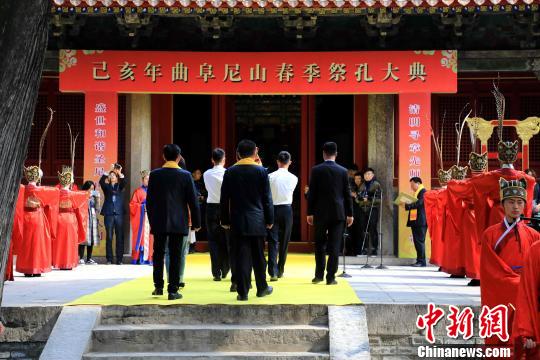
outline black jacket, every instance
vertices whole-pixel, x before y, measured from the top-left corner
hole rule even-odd
[[[199,205],[193,180],[191,174],[185,170],[174,168],[159,168],[151,172],[149,179],[146,202],[147,213],[152,234],[164,235],[165,234],[174,234],[187,235],[189,232],[189,219],[188,206],[191,213],[191,222],[193,228],[201,228],[201,222]]]
[[[424,203],[424,196],[427,189],[422,189],[418,195],[418,199],[416,202],[409,204],[405,204],[405,209],[409,211],[407,225],[409,227],[426,227],[427,223],[425,210]],[[410,219],[410,210],[417,209],[417,219],[412,221]]]
[[[101,211],[101,215],[107,216],[108,215],[122,215],[125,213],[124,202],[124,190],[126,183],[125,178],[119,178],[117,184],[113,185],[104,181],[109,177],[103,174],[99,181],[100,186],[104,194],[104,202]]]
[[[342,221],[349,217],[353,216],[352,200],[348,177],[347,170],[333,161],[326,161],[312,168],[310,180],[308,196],[308,215],[314,215],[314,221]]]
[[[221,208],[221,223],[224,225],[230,225],[232,231],[240,235],[247,236],[266,236],[267,232],[266,226],[274,223],[274,215],[272,199],[267,171],[262,166],[252,165],[234,165],[226,170],[224,176],[221,191],[220,210]]]
[[[369,211],[372,203],[374,208],[379,208],[381,203],[381,184],[375,179],[373,179],[371,184],[369,190],[366,189],[366,184],[364,181],[356,190],[357,195],[355,199],[355,203],[364,211]],[[367,201],[363,201],[363,197],[367,197]]]

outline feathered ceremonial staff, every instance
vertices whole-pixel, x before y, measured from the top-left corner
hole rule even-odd
[[[446,110],[445,110],[442,121],[440,135],[436,138],[432,127],[431,130],[431,134],[433,139],[436,152],[439,161],[440,169],[444,169],[443,160],[443,156],[442,152],[444,135],[444,126],[446,115]]]
[[[503,141],[503,122],[505,114],[505,98],[494,81],[493,83],[493,87],[492,94],[494,95],[496,104],[496,108],[498,119],[498,127],[497,132],[499,140],[499,141]]]
[[[459,120],[455,125],[454,123],[457,134],[457,160],[456,165],[459,166],[460,159],[460,155],[461,141],[462,135],[466,121],[469,117],[472,112],[472,109],[470,110],[463,120],[461,120],[463,112],[464,112],[469,105],[469,103],[467,103],[463,108],[460,113],[458,120]]]
[[[50,117],[48,122],[44,130],[40,139],[39,149],[38,158],[38,168],[41,169],[42,155],[42,153],[44,145],[47,135],[48,131],[53,120],[53,116],[55,112],[52,108],[48,107],[47,109],[48,109],[50,113]],[[41,181],[42,180],[38,181],[41,182]]]
[[[73,135],[71,127],[69,123],[67,123],[70,135],[70,148],[71,166],[71,170],[74,177],[75,172],[74,168],[75,158],[76,144],[78,139],[79,133],[77,133],[74,138]]]

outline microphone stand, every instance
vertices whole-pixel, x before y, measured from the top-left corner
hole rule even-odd
[[[382,188],[377,189],[380,193],[380,200],[381,200],[379,208],[379,231],[378,235],[379,241],[380,261],[380,265],[375,268],[379,269],[389,269],[384,265],[383,264],[383,260],[382,235],[382,219],[383,199],[383,192]]]
[[[371,219],[373,207],[374,206],[375,194],[374,195],[371,202],[370,209],[368,217],[368,219],[364,233],[363,243],[362,245],[362,249],[364,248],[366,237],[367,237]],[[369,259],[369,254],[371,251],[371,242],[369,242],[368,251],[366,251],[366,260],[365,264],[360,268],[365,269],[372,269],[373,267],[368,263]]]
[[[342,254],[343,260],[343,269],[342,273],[337,277],[347,278],[351,278],[352,276],[346,273],[346,242],[349,235],[346,228],[345,228],[343,236],[343,241],[344,239],[343,246]]]

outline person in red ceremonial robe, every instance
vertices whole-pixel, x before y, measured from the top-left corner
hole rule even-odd
[[[20,184],[16,202],[15,207],[14,219],[12,231],[12,234],[6,268],[4,279],[6,281],[14,281],[13,266],[13,258],[17,245],[21,243],[23,229],[24,209],[24,186]]]
[[[43,273],[51,271],[52,256],[51,252],[52,244],[52,240],[56,235],[57,217],[59,198],[59,189],[55,188],[39,186],[37,184],[43,173],[37,166],[31,166],[24,169],[25,175],[28,185],[24,186],[24,193],[20,190],[24,203],[21,241],[17,244],[15,252],[17,256],[16,269],[17,272],[24,273],[26,277],[39,276]]]
[[[536,242],[530,249],[526,258],[521,276],[520,283],[516,300],[516,309],[513,327],[513,333],[516,359],[540,359],[540,260],[540,242]]]
[[[520,218],[523,213],[528,196],[527,183],[525,179],[507,181],[500,178],[500,195],[504,216],[502,222],[491,226],[483,233],[480,264],[481,298],[482,306],[486,306],[491,309],[499,305],[507,306],[508,310],[508,332],[510,337],[508,342],[504,342],[497,336],[487,337],[484,342],[488,345],[512,346],[512,324],[516,305],[518,288],[520,281],[520,275],[523,268],[525,257],[534,242],[540,240],[540,234],[525,224]]]
[[[60,194],[57,235],[53,242],[53,250],[52,263],[54,267],[63,270],[70,270],[78,265],[79,261],[78,250],[78,245],[86,240],[86,236],[88,216],[88,193],[85,191],[73,191],[69,189],[73,182],[74,177],[70,167],[64,167],[62,173],[58,173],[61,186]]]
[[[446,185],[451,178],[449,169],[448,171],[439,168],[438,176],[441,189],[427,191],[424,196],[424,203],[426,214],[427,223],[431,241],[431,250],[430,263],[440,267],[442,263],[444,246],[444,240],[443,235],[446,217],[446,208],[447,196]]]
[[[134,192],[130,202],[130,210],[132,233],[131,243],[132,245],[132,264],[152,264],[153,246],[153,236],[150,232],[150,227],[146,211],[146,197],[150,171],[144,170],[141,173],[142,186],[137,189]]]

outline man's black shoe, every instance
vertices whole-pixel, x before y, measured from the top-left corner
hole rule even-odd
[[[270,279],[271,283],[272,282],[278,281],[278,277],[276,276],[272,276]]]
[[[452,275],[454,274],[450,275],[450,278],[462,279],[465,278],[465,275]]]
[[[168,296],[168,300],[175,300],[182,299],[182,295],[180,293],[176,292],[174,293],[169,293]]]
[[[180,282],[179,285],[180,288],[184,288],[185,287],[185,283],[184,282]]]
[[[273,290],[273,287],[271,286],[267,286],[267,288],[259,292],[258,290],[256,297],[263,297],[272,294]]]
[[[163,295],[163,289],[155,289],[152,293],[153,296],[159,296]]]
[[[213,281],[221,281],[221,277],[219,276],[214,276],[213,279]]]
[[[326,284],[329,285],[336,285],[338,284],[336,280],[334,279],[335,280],[327,281]]]
[[[121,261],[117,261],[116,263],[117,265],[121,265],[124,263]]]
[[[248,296],[247,295],[241,296],[243,295],[238,295],[237,298],[238,301],[246,301],[248,300]]]
[[[416,263],[410,266],[414,267],[426,267],[426,264],[420,263]]]
[[[480,280],[478,279],[471,279],[469,283],[466,285],[471,286],[480,286]]]
[[[230,292],[237,292],[237,284],[233,283],[232,283],[230,287]]]
[[[315,284],[317,284],[323,281],[323,279],[322,278],[318,278],[316,277],[312,279],[312,283]]]
[[[278,274],[278,278],[282,278],[284,274],[284,272],[283,271],[279,271]]]

